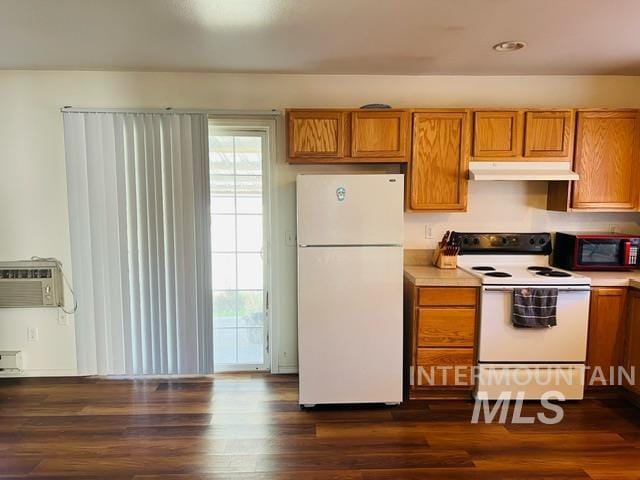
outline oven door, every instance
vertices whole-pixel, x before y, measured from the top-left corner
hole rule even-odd
[[[545,288],[558,288],[557,319],[557,326],[539,329],[514,327],[512,323],[512,309],[513,289],[523,287],[505,286],[487,286],[482,288],[479,345],[479,362],[511,362],[560,363],[564,362],[581,363],[586,359],[590,290],[589,286],[545,286]]]

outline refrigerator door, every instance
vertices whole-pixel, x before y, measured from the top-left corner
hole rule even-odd
[[[403,175],[391,174],[374,175],[297,175],[297,203],[298,245],[401,245],[403,241]]]
[[[403,368],[402,271],[403,247],[309,247],[298,249],[298,272],[299,276],[298,315],[300,404],[375,403],[400,403],[402,399]]]

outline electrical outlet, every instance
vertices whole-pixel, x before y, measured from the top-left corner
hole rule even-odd
[[[27,337],[28,341],[33,342],[38,341],[39,336],[38,329],[35,327],[28,327],[27,332]]]
[[[433,239],[433,226],[430,224],[426,224],[425,227],[425,239]]]
[[[60,309],[59,308],[58,319],[58,324],[62,326],[68,326],[69,324],[69,316]]]
[[[620,232],[619,227],[617,224],[609,224],[609,233],[618,233]]]
[[[285,244],[288,246],[296,246],[296,241],[297,241],[296,237],[296,233],[292,231],[286,231],[285,234]]]

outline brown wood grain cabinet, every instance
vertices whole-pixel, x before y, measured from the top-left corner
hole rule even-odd
[[[480,159],[500,159],[509,160],[519,156],[522,148],[522,113],[516,110],[510,110],[506,111],[475,111],[474,116],[473,139],[473,157]]]
[[[574,123],[574,110],[536,109],[524,110],[502,110],[488,111],[484,110],[474,111],[473,144],[473,160],[480,161],[570,161],[573,153]]]
[[[337,110],[295,110],[287,112],[288,134],[288,152],[290,158],[307,159],[319,158],[330,159],[339,159],[344,157],[344,135],[345,125],[344,112]]]
[[[638,161],[640,128],[637,111],[580,111],[578,113],[574,169],[581,178],[573,183],[571,207],[575,209],[591,210],[596,209],[636,210],[638,205]]]
[[[591,295],[587,361],[592,373],[597,366],[601,369],[603,374],[609,379],[611,367],[618,368],[624,364],[625,327],[625,308],[627,288],[612,288],[598,287],[592,288]],[[608,382],[598,382],[598,386],[607,386]]]
[[[625,355],[625,367],[629,373],[633,367],[635,369],[636,379],[635,384],[625,383],[627,389],[634,393],[636,402],[640,399],[640,290],[633,288],[629,290],[628,298]]]
[[[467,203],[468,164],[470,149],[470,113],[466,110],[453,110],[449,111],[416,111],[413,115],[412,140],[412,152],[406,180],[407,210],[438,211],[465,211]]]
[[[559,159],[570,160],[573,149],[574,111],[525,111],[524,138],[524,157],[544,160]]]
[[[405,358],[406,378],[410,398],[426,398],[440,395],[442,391],[455,390],[464,393],[470,391],[472,380],[472,368],[475,363],[475,348],[477,324],[477,309],[478,289],[474,287],[417,287],[409,281],[405,281]],[[453,367],[458,367],[457,372]]]
[[[387,109],[383,110],[315,109],[291,109],[286,111],[287,117],[288,159],[290,163],[405,163],[408,157],[409,113],[405,110]]]
[[[408,127],[408,111],[376,111],[362,110],[351,112],[351,156],[355,158],[381,158],[402,159],[406,158]]]

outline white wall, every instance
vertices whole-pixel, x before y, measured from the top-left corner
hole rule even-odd
[[[283,109],[287,107],[356,107],[365,103],[384,102],[397,107],[420,106],[424,107],[467,106],[490,107],[529,106],[640,107],[640,80],[636,77],[470,77],[443,77],[252,75],[106,72],[61,72],[5,71],[0,73],[0,225],[0,260],[23,259],[34,255],[59,257],[70,272],[70,260],[61,106],[92,107],[161,107],[215,109]],[[414,249],[433,245],[424,238],[424,224],[432,224],[436,236],[446,229],[471,230],[539,230],[607,228],[612,222],[624,229],[638,230],[639,214],[570,214],[544,211],[546,184],[518,182],[471,183],[468,213],[406,215],[406,246]],[[1,310],[0,315],[0,349],[24,349],[29,374],[70,374],[75,370],[74,325],[59,325],[56,314],[49,310]],[[276,246],[278,283],[274,296],[280,311],[280,366],[289,369],[296,367],[295,266],[295,249],[284,244],[284,233],[295,228],[293,181],[297,172],[313,170],[327,171],[350,170],[333,167],[296,167],[287,165],[281,156],[274,171]],[[26,342],[26,326],[39,327],[39,342]],[[397,171],[394,167],[374,167],[379,170]]]

